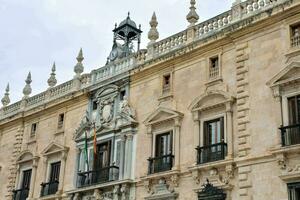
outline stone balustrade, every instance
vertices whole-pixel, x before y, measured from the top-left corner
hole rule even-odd
[[[132,55],[130,56],[114,62],[112,62],[103,67],[96,70],[93,70],[91,73],[91,84],[93,84],[104,80],[121,73],[127,71],[133,67],[135,63],[135,60],[134,55]]]
[[[29,109],[71,93],[80,89],[87,88],[90,86],[132,69],[139,65],[143,65],[149,59],[160,56],[184,46],[185,46],[190,42],[201,40],[214,34],[222,30],[231,25],[239,26],[237,22],[279,6],[292,1],[290,0],[247,0],[245,1],[238,1],[232,5],[232,9],[221,14],[215,17],[200,23],[191,28],[185,30],[160,41],[155,42],[148,46],[148,49],[141,50],[137,53],[116,61],[108,63],[107,65],[98,69],[94,70],[89,74],[84,74],[79,77],[79,86],[75,83],[78,79],[75,78],[71,80],[49,89],[44,92],[4,107],[0,108],[0,120],[14,115],[21,111]],[[291,39],[291,46],[299,46],[299,36]],[[195,31],[191,39],[188,33],[189,30]],[[235,27],[236,30],[239,27]]]
[[[154,50],[154,54],[159,55],[166,53],[181,46],[185,44],[187,40],[187,32],[186,30],[160,41],[153,44]]]

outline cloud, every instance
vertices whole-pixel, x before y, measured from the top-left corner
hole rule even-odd
[[[0,46],[0,98],[2,98],[6,84],[10,81],[11,89],[11,97],[12,101],[16,101],[22,98],[22,90],[25,84],[25,79],[29,70],[32,72],[33,84],[32,82],[33,94],[43,91],[47,88],[47,80],[49,76],[52,64],[55,60],[57,67],[57,77],[59,84],[72,78],[74,74],[73,68],[76,63],[76,57],[80,47],[83,48],[85,60],[84,59],[85,72],[89,72],[93,69],[100,67],[104,65],[112,45],[112,32],[115,22],[120,22],[127,16],[127,12],[131,11],[131,17],[137,24],[141,24],[143,32],[142,45],[145,48],[148,42],[147,35],[149,28],[149,21],[152,15],[153,11],[156,11],[159,23],[158,28],[161,39],[174,34],[186,28],[188,24],[185,18],[189,8],[189,0],[184,1],[180,0],[153,0],[149,1],[143,0],[129,0],[125,1],[115,0],[42,0],[0,0],[0,39],[1,37]],[[214,0],[200,1],[198,0],[196,5],[201,21],[220,13],[230,8],[231,2],[227,1]]]

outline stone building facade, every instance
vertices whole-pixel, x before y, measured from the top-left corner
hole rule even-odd
[[[190,11],[187,15],[188,28],[159,42],[158,21],[155,14],[151,17],[147,49],[139,49],[141,30],[129,16],[114,29],[113,47],[105,66],[84,74],[84,59],[82,50],[78,53],[74,79],[58,85],[55,76],[55,63],[48,81],[49,89],[31,97],[31,73],[27,74],[22,101],[10,104],[8,85],[2,100],[3,106],[0,111],[0,200],[46,199],[61,200],[143,200],[193,200],[300,200],[300,4],[300,0],[258,0],[236,1],[230,10],[204,22],[198,23],[199,18],[195,8],[195,1],[191,0]],[[133,49],[133,42],[137,48]]]

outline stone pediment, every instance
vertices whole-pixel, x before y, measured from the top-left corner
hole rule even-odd
[[[61,145],[54,142],[51,142],[42,152],[41,154],[44,156],[52,155],[53,154],[60,153],[68,151],[69,148]]]
[[[167,108],[159,107],[158,109],[153,112],[148,116],[144,122],[146,125],[150,125],[158,123],[169,120],[174,119],[179,119],[183,117],[183,114],[177,111],[172,110]]]
[[[283,69],[272,78],[267,84],[268,85],[271,87],[288,84],[296,81],[300,81],[300,62],[292,62]]]
[[[198,111],[209,109],[223,105],[227,103],[228,102],[232,102],[236,99],[227,92],[219,90],[213,90],[211,91],[207,91],[198,97],[190,104],[189,108],[190,110],[195,111],[200,110]]]
[[[33,155],[30,151],[26,150],[22,152],[21,152],[17,158],[16,160],[18,163],[23,162],[31,161],[33,159]]]

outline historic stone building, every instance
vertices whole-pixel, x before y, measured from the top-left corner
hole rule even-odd
[[[7,200],[65,200],[164,200],[300,200],[300,0],[256,0],[236,1],[230,10],[206,21],[200,22],[195,7],[195,0],[190,0],[190,11],[187,16],[188,28],[158,42],[158,21],[154,12],[150,22],[149,41],[146,49],[140,49],[141,30],[129,16],[115,27],[113,45],[105,66],[84,74],[83,53],[80,49],[74,69],[75,75],[70,81],[57,85],[54,63],[48,82],[49,89],[31,97],[31,73],[27,77],[22,100],[10,105],[8,85],[2,100],[3,106],[0,110],[0,199]]]

